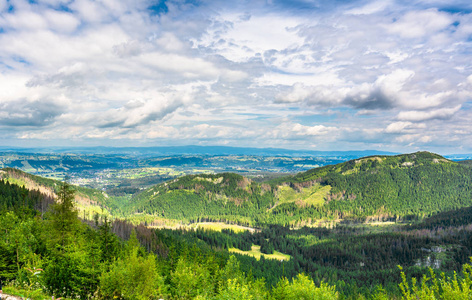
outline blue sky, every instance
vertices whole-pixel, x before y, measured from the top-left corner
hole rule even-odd
[[[350,150],[367,149],[404,152],[428,150],[444,154],[472,152],[472,4],[468,1],[413,0],[409,1],[276,1],[204,1],[56,0],[34,1],[0,0],[0,146],[115,146],[218,145],[319,150]]]

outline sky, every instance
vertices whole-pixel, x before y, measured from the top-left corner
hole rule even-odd
[[[168,1],[115,0],[46,0],[42,1],[0,0],[0,146],[40,147],[46,146],[137,146],[216,145],[314,150],[377,150],[403,152],[426,150],[443,154],[472,153],[472,2],[468,0],[395,0],[375,1],[363,0],[225,1],[184,0]]]

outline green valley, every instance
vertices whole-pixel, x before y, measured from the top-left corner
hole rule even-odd
[[[401,155],[364,157],[291,175],[272,177],[262,180],[228,172],[184,175],[138,191],[116,193],[76,186],[69,192],[68,184],[8,168],[1,170],[0,191],[0,229],[7,234],[0,242],[0,266],[4,266],[0,277],[14,279],[17,284],[9,283],[7,289],[16,293],[29,293],[31,299],[44,299],[46,294],[99,299],[237,299],[251,299],[252,295],[259,295],[257,299],[297,299],[325,295],[325,299],[409,299],[427,293],[442,298],[448,290],[455,295],[470,295],[471,282],[469,260],[472,255],[472,169],[469,164],[453,162],[429,151]],[[63,210],[60,206],[70,194],[75,207]],[[42,269],[39,277],[33,279],[28,272],[36,268]],[[71,210],[67,224],[56,216]],[[38,284],[37,297],[32,296],[32,284]],[[127,276],[136,289],[122,283]],[[136,171],[133,176],[140,179],[146,172]],[[462,270],[466,273],[454,280],[454,273]],[[440,284],[432,279],[441,276],[445,275]],[[142,269],[132,269],[128,261]],[[52,241],[44,232],[52,232]],[[312,296],[300,296],[303,290]]]

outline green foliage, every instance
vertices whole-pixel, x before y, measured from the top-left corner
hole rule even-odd
[[[13,286],[4,286],[2,291],[6,294],[22,297],[24,299],[45,300],[49,300],[52,298],[46,294],[42,289],[36,289],[24,288]]]
[[[159,274],[155,256],[151,254],[143,256],[139,256],[139,246],[132,245],[129,252],[126,256],[115,261],[110,267],[110,271],[102,273],[100,277],[100,287],[99,294],[102,299],[124,299],[137,300],[156,299],[163,294],[166,290],[163,278]]]
[[[83,265],[84,261],[83,253],[74,253],[69,251],[65,254],[56,256],[51,258],[46,267],[42,278],[47,291],[53,295],[60,296],[89,295],[90,291],[84,290],[92,284],[88,281],[91,279],[88,275]]]
[[[318,168],[291,177],[281,178],[268,183],[260,183],[254,182],[240,175],[228,173],[214,174],[188,175],[156,186],[134,196],[124,210],[126,214],[138,213],[149,214],[157,218],[188,222],[209,221],[219,221],[234,222],[245,225],[258,226],[269,224],[289,225],[299,227],[323,221],[332,221],[341,219],[354,222],[377,221],[402,221],[417,220],[442,211],[456,209],[472,205],[472,189],[469,188],[472,176],[472,168],[449,161],[438,155],[427,152],[419,152],[412,154],[393,156],[379,156],[362,158],[335,165]]]
[[[469,264],[464,264],[462,273],[463,277],[458,279],[457,275],[454,271],[453,277],[449,277],[442,273],[440,279],[438,279],[432,269],[430,269],[430,276],[424,275],[423,276],[419,284],[415,278],[411,278],[411,285],[408,281],[406,276],[402,270],[401,273],[402,281],[399,285],[403,295],[403,299],[407,300],[426,299],[442,299],[446,300],[448,299],[467,300],[472,298],[472,266]]]
[[[206,218],[212,218],[222,220],[234,217],[239,220],[247,219],[248,215],[255,218],[260,212],[273,204],[273,193],[269,190],[263,190],[260,184],[255,183],[240,175],[229,173],[213,175],[204,174],[184,176],[178,179],[156,186],[137,195],[130,202],[130,206],[125,210],[129,213],[136,211],[155,215],[164,218],[189,221]]]
[[[78,213],[75,207],[74,200],[74,195],[75,191],[73,190],[71,185],[66,182],[63,182],[59,190],[57,204],[52,205],[50,213],[48,217],[51,223],[51,233],[53,237],[51,240],[57,248],[64,252],[65,247],[71,242],[72,235],[80,222],[78,219]]]
[[[99,240],[95,242],[99,245],[101,256],[101,261],[109,263],[113,261],[118,255],[120,245],[116,235],[112,234],[112,227],[111,223],[106,216],[104,216],[102,222],[98,227],[99,236]]]
[[[246,276],[240,269],[240,264],[236,257],[231,255],[225,267],[219,272],[219,291],[215,298],[216,299],[266,299],[269,295],[263,280],[259,280],[255,281],[251,278]]]
[[[38,244],[37,237],[32,233],[36,230],[34,228],[38,224],[32,219],[23,220],[13,212],[10,211],[0,214],[0,232],[2,232],[2,237],[0,240],[0,276],[9,279],[13,279],[16,275],[22,271],[24,265],[34,257],[34,252],[37,248]]]
[[[427,152],[416,153],[394,156],[372,156],[310,170],[291,177],[280,178],[268,183],[256,182],[237,174],[228,173],[191,175],[181,177],[153,187],[135,195],[119,198],[107,197],[100,191],[76,187],[76,195],[93,200],[122,216],[137,218],[147,216],[149,220],[171,220],[175,222],[221,221],[253,226],[262,226],[268,224],[288,225],[298,227],[343,219],[354,222],[377,221],[405,221],[418,220],[440,212],[465,207],[472,205],[472,189],[469,188],[472,176],[472,168],[449,161],[438,155]],[[58,182],[33,176],[7,168],[7,174],[13,178],[23,178],[60,191]],[[5,206],[11,205],[12,200],[3,200]],[[6,195],[6,199],[24,196]]]
[[[470,228],[470,209],[466,208],[433,216],[418,224],[382,230],[368,229],[368,225],[338,226],[332,229],[304,227],[294,231],[288,226],[266,225],[253,233],[247,232],[195,230],[158,230],[127,224],[122,221],[97,218],[96,223],[88,225],[79,221],[73,201],[74,191],[65,183],[58,188],[59,201],[45,214],[34,210],[45,196],[32,193],[15,185],[0,181],[0,277],[15,280],[15,286],[31,293],[41,290],[51,295],[85,299],[231,299],[384,299],[402,296],[406,299],[471,299],[471,265],[465,265],[463,273],[455,275],[453,271],[471,255],[472,235]],[[220,219],[247,220],[258,224],[303,222],[307,216],[368,218],[368,211],[389,215],[397,208],[399,220],[402,212],[415,214],[416,207],[423,207],[421,214],[446,206],[438,197],[442,196],[453,205],[467,205],[470,181],[465,168],[431,154],[419,154],[389,158],[369,158],[323,169],[324,174],[314,172],[286,181],[293,191],[309,189],[310,184],[332,186],[330,200],[323,206],[301,208],[294,202],[275,205],[276,184],[263,186],[233,174],[189,176],[146,191],[136,199],[144,210],[159,210],[167,204],[165,216],[182,216],[189,219],[208,218],[207,212]],[[254,244],[265,252],[280,251],[290,255],[289,262],[238,255],[230,256],[225,249],[233,247],[243,249]],[[426,257],[440,257],[443,274],[415,265]],[[393,203],[410,200],[414,197],[421,197],[422,204],[412,203],[409,212]],[[431,249],[438,246],[446,252],[434,253]],[[406,266],[401,273],[395,268],[398,264]],[[388,196],[379,196],[379,186]],[[115,233],[128,240],[126,245]],[[153,200],[146,203],[145,193]],[[361,209],[354,207],[367,202]],[[439,185],[431,187],[436,179]],[[375,207],[383,202],[380,210]]]
[[[178,261],[174,270],[170,275],[173,294],[182,299],[190,299],[198,296],[209,297],[213,295],[213,283],[210,274],[210,272],[207,267],[197,262],[188,260],[182,257]]]
[[[273,295],[274,299],[302,299],[309,300],[307,299],[320,300],[331,300],[338,299],[339,295],[336,291],[334,286],[330,286],[322,282],[318,288],[311,279],[307,275],[299,274],[291,283],[285,278],[281,279],[273,291]]]
[[[255,294],[253,294],[248,285],[243,284],[239,283],[236,279],[229,279],[225,282],[225,286],[221,291],[215,298],[215,299],[228,300],[249,299],[248,300],[256,299]]]

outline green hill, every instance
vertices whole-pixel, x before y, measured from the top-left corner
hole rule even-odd
[[[472,160],[463,160],[461,161],[457,161],[457,163],[458,163],[465,166],[472,167]]]
[[[76,201],[86,217],[95,212],[117,215],[135,220],[161,224],[166,223],[186,223],[208,221],[220,221],[255,226],[266,224],[292,225],[298,227],[309,225],[328,225],[334,222],[358,222],[399,221],[421,219],[440,212],[472,206],[472,168],[466,164],[461,164],[448,160],[437,154],[426,152],[415,153],[393,156],[371,156],[333,165],[317,168],[292,176],[265,182],[256,182],[237,174],[229,173],[188,175],[151,187],[136,195],[123,199],[112,197],[101,191],[76,187],[77,193]],[[29,189],[39,189],[44,193],[54,193],[56,181],[35,176],[12,169],[3,169],[3,176],[10,182],[25,186]]]
[[[280,205],[279,210],[289,214],[298,215],[302,221],[308,218],[318,218],[378,221],[405,219],[427,216],[443,211],[455,209],[472,205],[471,177],[472,173],[471,168],[461,165],[429,152],[417,152],[417,153],[394,156],[372,156],[311,170],[286,179],[296,191],[314,184],[331,187],[330,191],[323,206],[301,210],[292,205],[286,204]]]
[[[98,190],[76,186],[74,186],[75,194],[75,199],[76,205],[80,212],[80,216],[87,219],[91,219],[94,213],[98,213],[104,215],[111,215],[110,210],[115,208],[114,199],[103,192]],[[36,190],[55,199],[60,184],[62,183],[60,181],[29,174],[20,170],[11,168],[5,168],[0,170],[0,178],[12,184],[16,184],[29,190]]]
[[[271,186],[256,183],[240,175],[231,173],[223,173],[219,174],[211,174],[189,175],[152,187],[132,198],[130,204],[124,209],[129,213],[142,213],[151,214],[161,218],[188,221],[215,219],[224,220],[237,220],[243,223],[248,223],[268,208],[274,203],[274,196]]]
[[[157,217],[190,221],[197,221],[204,218],[217,219],[252,224],[270,223],[295,225],[299,226],[324,222],[347,220],[362,221],[394,221],[429,216],[441,211],[451,210],[472,205],[471,168],[448,160],[439,155],[427,152],[392,156],[372,156],[310,170],[292,177],[280,178],[275,181],[263,183],[255,183],[242,176],[228,173],[212,175],[198,175],[186,176],[151,188],[133,198],[126,209],[128,213],[141,213],[152,214]]]

